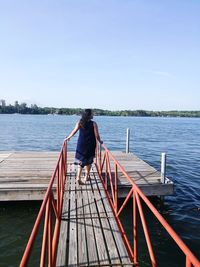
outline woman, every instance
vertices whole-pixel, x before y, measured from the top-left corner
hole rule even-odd
[[[75,156],[76,162],[79,166],[78,167],[77,175],[76,179],[79,184],[83,184],[89,179],[89,175],[91,167],[91,165],[95,156],[96,142],[97,139],[100,143],[104,143],[101,140],[96,122],[92,121],[93,117],[92,110],[90,109],[85,109],[80,120],[76,123],[75,127],[72,131],[66,138],[67,141],[69,141],[71,137],[75,135],[78,130],[79,130],[79,134]],[[81,180],[82,168],[86,167],[85,178],[83,183]]]

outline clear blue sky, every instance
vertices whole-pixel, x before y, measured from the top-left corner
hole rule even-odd
[[[5,99],[9,104],[17,100],[42,106],[69,107],[93,107],[114,110],[122,109],[171,110],[200,110],[200,0],[188,0],[122,0],[70,0],[0,0],[0,99]]]

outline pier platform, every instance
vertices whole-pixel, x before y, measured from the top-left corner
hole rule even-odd
[[[42,200],[46,191],[50,179],[55,167],[59,153],[59,152],[24,152],[0,151],[0,201],[34,200]],[[161,182],[161,173],[132,153],[127,154],[119,151],[112,151],[112,153],[143,192],[146,196],[158,196],[173,195],[173,182],[167,178],[165,183]],[[130,189],[130,185],[126,181],[123,175],[119,176],[119,188],[118,197],[122,198],[126,196]],[[76,166],[72,164],[74,161],[74,152],[68,152],[68,163],[71,164],[71,172],[76,172]]]

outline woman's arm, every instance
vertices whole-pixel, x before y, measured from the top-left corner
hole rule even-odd
[[[65,139],[65,140],[69,141],[72,136],[74,136],[79,129],[80,127],[79,122],[77,122],[74,129],[72,131]]]
[[[102,144],[103,142],[100,137],[97,124],[95,123],[97,122],[93,122],[94,130],[95,136],[98,141]]]

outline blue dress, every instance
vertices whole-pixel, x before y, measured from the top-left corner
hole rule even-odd
[[[82,167],[89,165],[93,163],[93,158],[95,157],[96,141],[94,130],[93,121],[92,122],[91,120],[86,123],[84,128],[80,128],[79,130],[79,134],[76,151],[75,157],[77,165],[78,164]]]

